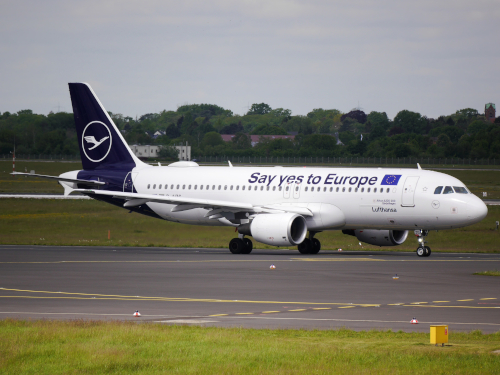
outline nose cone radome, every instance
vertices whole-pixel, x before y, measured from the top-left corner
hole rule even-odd
[[[487,207],[483,201],[478,198],[467,204],[467,216],[469,220],[473,220],[475,222],[479,222],[484,219],[487,215],[488,211]]]

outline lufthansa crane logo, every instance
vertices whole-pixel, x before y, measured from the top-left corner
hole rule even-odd
[[[93,162],[99,162],[105,159],[111,150],[112,140],[111,133],[107,125],[99,121],[93,121],[87,124],[82,134],[82,148],[87,158]]]

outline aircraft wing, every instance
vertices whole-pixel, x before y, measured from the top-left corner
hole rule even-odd
[[[124,199],[124,207],[135,207],[150,202],[177,205],[172,208],[172,212],[176,212],[199,208],[210,208],[214,210],[227,209],[230,211],[240,210],[238,211],[246,211],[254,213],[270,213],[289,212],[298,213],[307,216],[314,216],[307,208],[292,206],[283,206],[277,207],[262,205],[253,205],[248,203],[219,200],[190,198],[176,197],[160,195],[119,192],[103,190],[83,189],[74,189],[77,191],[86,194],[101,195]]]
[[[56,180],[56,181],[60,181],[76,183],[83,183],[89,185],[105,185],[105,182],[96,181],[92,180],[87,180],[75,179],[67,178],[56,176],[44,175],[27,173],[19,172],[12,172],[11,175],[17,175],[33,177],[37,177]]]

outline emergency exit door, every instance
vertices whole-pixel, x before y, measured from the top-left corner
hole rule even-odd
[[[412,207],[415,205],[414,202],[414,197],[416,189],[417,181],[418,183],[419,177],[417,176],[410,176],[406,178],[403,188],[402,197],[402,203],[401,205],[405,207]]]

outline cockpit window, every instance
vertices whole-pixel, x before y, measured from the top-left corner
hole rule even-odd
[[[435,189],[434,194],[441,194],[443,187],[444,186],[439,186]]]
[[[443,194],[450,194],[454,193],[454,192],[451,186],[446,186],[444,189]]]
[[[461,194],[468,194],[468,192],[466,188],[464,187],[459,187],[455,186],[453,187],[456,193]]]

